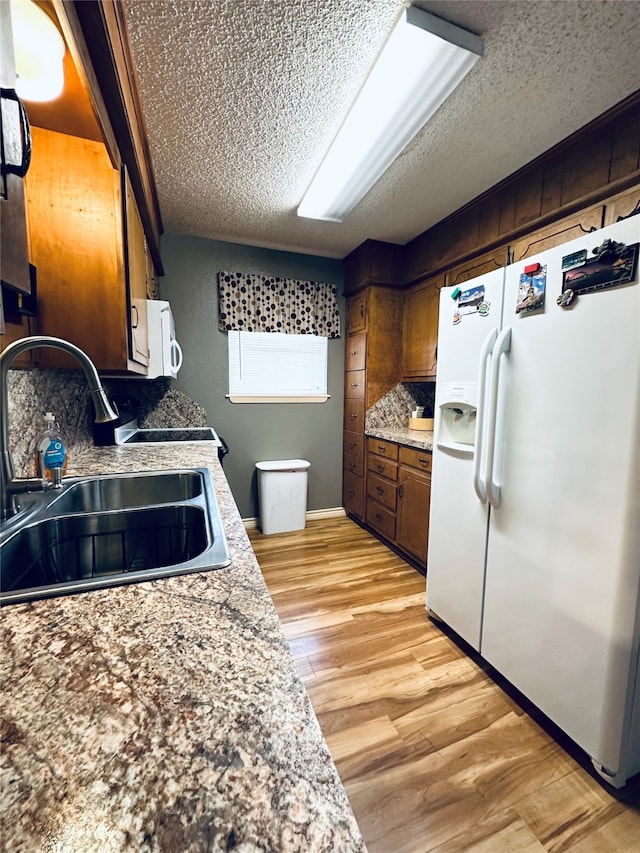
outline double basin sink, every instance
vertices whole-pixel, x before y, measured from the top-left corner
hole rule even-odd
[[[165,471],[64,479],[61,488],[23,496],[24,510],[0,526],[0,603],[5,604],[188,573],[220,568],[230,564],[230,555],[222,526],[211,473],[206,467]]]

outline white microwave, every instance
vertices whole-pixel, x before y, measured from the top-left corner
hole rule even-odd
[[[169,302],[158,300],[147,300],[147,317],[149,360],[147,378],[169,377],[176,378],[183,361],[182,351],[175,335],[175,326]]]

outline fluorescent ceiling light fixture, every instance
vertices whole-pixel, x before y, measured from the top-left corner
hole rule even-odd
[[[299,216],[337,222],[342,222],[462,80],[482,54],[483,45],[480,37],[413,6],[403,11],[330,148],[314,177],[297,211]]]
[[[63,61],[65,52],[64,42],[55,24],[43,10],[30,0],[11,0],[11,14],[16,74],[16,92],[21,99],[40,102],[54,100],[62,93],[64,85]]]

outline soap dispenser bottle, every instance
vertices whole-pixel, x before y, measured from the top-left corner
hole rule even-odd
[[[39,476],[52,480],[52,469],[61,469],[62,475],[66,471],[67,459],[65,444],[61,435],[59,426],[52,412],[46,412],[44,416],[45,428],[36,445],[36,463]]]

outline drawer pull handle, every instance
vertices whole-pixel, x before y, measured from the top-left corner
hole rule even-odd
[[[375,490],[380,495],[384,494],[385,489],[383,487],[379,486],[377,486]]]
[[[349,468],[352,472],[355,469],[356,465],[356,463],[355,462],[351,462],[350,464],[349,462]]]
[[[380,522],[383,520],[383,516],[380,513],[376,512],[375,515],[376,520]]]
[[[420,464],[429,464],[429,458],[422,458],[422,456],[419,460]]]
[[[350,449],[354,449],[356,445],[356,443],[351,441],[349,445]]]
[[[382,454],[386,452],[386,450],[385,446],[381,445],[378,445],[378,452]]]
[[[352,420],[356,419],[358,416],[358,414],[352,412],[350,416]]]
[[[358,350],[352,350],[351,352],[351,356],[354,357],[358,355]]]
[[[376,467],[379,472],[384,472],[385,468],[386,467],[382,464],[378,464]]]
[[[359,384],[357,383],[351,383],[351,387],[354,388],[360,387],[359,386]]]

